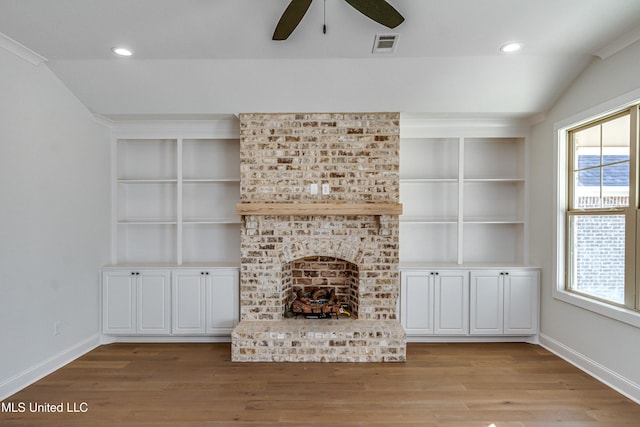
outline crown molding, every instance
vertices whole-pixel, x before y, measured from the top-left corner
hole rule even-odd
[[[595,53],[595,57],[596,56],[604,60],[640,40],[640,26],[633,30],[626,33],[616,39],[612,42]]]
[[[400,138],[447,137],[483,137],[487,136],[500,137],[528,136],[531,124],[528,117],[501,115],[494,116],[481,114],[475,115],[459,115],[453,114],[449,115],[429,114],[401,113],[400,128]]]
[[[145,114],[119,115],[106,115],[94,114],[94,119],[99,123],[112,129],[112,134],[117,138],[224,138],[237,139],[240,135],[238,118],[232,114],[190,115],[167,115]]]
[[[47,58],[35,52],[23,45],[0,32],[0,48],[2,48],[24,60],[34,65],[38,65],[43,62],[47,62]]]

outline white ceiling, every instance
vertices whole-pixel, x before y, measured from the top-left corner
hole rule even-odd
[[[392,31],[366,18],[342,0],[315,0],[300,25],[286,42],[271,41],[274,27],[290,0],[0,0],[0,32],[48,59],[48,65],[69,88],[94,112],[107,114],[164,113],[223,113],[254,110],[335,109],[399,110],[404,112],[535,115],[545,111],[597,54],[602,58],[640,39],[640,0],[389,0],[407,20]],[[400,36],[396,53],[383,55],[371,53],[375,33],[394,33]],[[261,88],[260,98],[239,86],[259,77],[276,88]],[[373,93],[358,102],[338,99],[352,88],[369,88]],[[512,55],[501,54],[499,46],[514,39],[524,44],[522,51]],[[122,44],[136,51],[133,59],[116,58],[109,48]],[[294,99],[304,95],[316,97],[313,104]],[[313,80],[315,88],[300,91],[300,86]],[[327,34],[321,33],[325,5]],[[220,94],[229,100],[220,103]],[[271,95],[272,104],[264,100]]]

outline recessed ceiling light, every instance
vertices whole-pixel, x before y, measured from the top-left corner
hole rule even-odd
[[[128,57],[133,55],[133,52],[129,49],[121,47],[114,47],[113,49],[112,47],[112,52],[119,56],[121,56]]]
[[[500,49],[502,52],[509,53],[515,52],[521,49],[522,46],[521,43],[516,42],[512,42],[502,46]]]

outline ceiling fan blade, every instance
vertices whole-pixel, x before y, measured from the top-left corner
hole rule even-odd
[[[401,24],[404,20],[404,17],[392,6],[384,0],[344,0],[349,4],[363,14],[373,20],[389,28],[394,28]]]
[[[275,29],[272,40],[286,40],[295,29],[304,16],[310,5],[313,0],[292,0],[281,17]]]

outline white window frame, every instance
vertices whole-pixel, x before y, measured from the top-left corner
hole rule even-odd
[[[606,303],[565,290],[566,272],[565,268],[566,252],[566,214],[568,202],[567,194],[568,190],[568,130],[591,121],[608,116],[622,109],[627,108],[640,102],[640,89],[638,89],[579,113],[564,120],[555,123],[553,128],[554,136],[554,172],[553,235],[555,239],[553,261],[553,276],[555,283],[551,290],[553,298],[618,321],[640,328],[640,313],[636,311]]]

